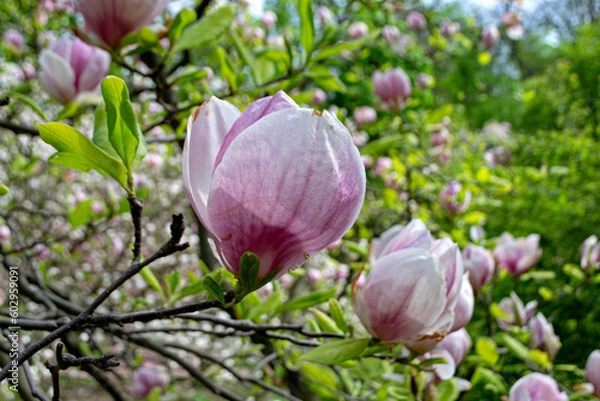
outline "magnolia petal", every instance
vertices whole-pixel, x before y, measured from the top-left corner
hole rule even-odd
[[[348,130],[334,117],[326,111],[320,114],[308,109],[287,109],[268,114],[247,128],[232,141],[213,174],[208,205],[211,232],[215,235],[216,245],[220,247],[225,264],[236,275],[239,271],[238,260],[245,251],[255,252],[261,259],[259,278],[282,266],[290,270],[301,265],[310,254],[319,251],[340,238],[353,224],[361,207],[365,191],[365,172],[358,150],[353,144]]]
[[[224,140],[220,150],[216,158],[214,165],[215,170],[221,161],[225,152],[236,137],[242,133],[247,128],[259,120],[271,113],[288,108],[298,108],[298,106],[284,91],[278,91],[275,95],[259,99],[247,107],[231,127]]]
[[[431,249],[431,252],[437,255],[443,268],[447,287],[447,308],[454,308],[454,306],[458,300],[458,298],[462,284],[462,280],[464,269],[462,258],[458,245],[447,238],[435,240]]]
[[[399,250],[409,248],[419,248],[427,250],[431,248],[433,241],[430,233],[423,222],[419,219],[414,219],[405,227],[392,239],[388,241],[387,246],[385,246],[381,252],[381,255],[386,255]]]
[[[207,229],[211,231],[210,224],[206,210],[207,201],[209,196],[211,179],[214,163],[224,139],[232,124],[240,114],[239,110],[227,102],[212,97],[202,105],[189,117],[187,135],[182,157],[182,169],[184,184],[188,197],[197,215]]]
[[[93,52],[88,60],[88,62],[78,79],[77,86],[78,91],[83,92],[90,92],[95,91],[100,83],[104,78],[104,76],[108,70],[110,65],[110,57],[108,53],[100,49],[93,49]]]
[[[401,225],[394,225],[394,226],[382,233],[379,238],[373,239],[371,245],[369,258],[371,263],[375,263],[378,258],[383,255],[383,252],[390,243],[405,227]]]
[[[447,351],[443,349],[435,349],[428,354],[428,358],[442,358],[446,360],[446,363],[440,363],[431,365],[440,380],[447,380],[451,379],[454,375],[456,370],[457,364],[454,359],[452,355]]]
[[[446,289],[442,271],[437,258],[425,250],[416,248],[409,248],[387,255],[379,259],[373,267],[367,279],[363,294],[364,302],[374,334],[384,342],[395,342],[402,343],[436,322],[444,310]]]
[[[41,70],[39,79],[42,86],[49,95],[58,101],[64,104],[74,99],[76,95],[75,82],[75,76],[73,71],[68,62],[59,55],[49,50],[42,50],[40,57]]]

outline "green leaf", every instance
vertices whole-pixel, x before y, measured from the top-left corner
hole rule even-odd
[[[311,308],[310,310],[314,315],[319,326],[323,332],[328,332],[340,334],[344,334],[337,325],[333,319],[332,319],[323,312],[319,310]]]
[[[342,340],[334,341],[324,345],[315,348],[303,355],[300,359],[309,362],[314,362],[327,365],[340,363],[344,361],[357,358],[367,347],[369,343],[369,339],[344,339]]]
[[[438,396],[438,401],[454,401],[458,399],[460,395],[460,389],[455,379],[453,377],[452,379],[440,382],[436,385]]]
[[[233,64],[230,59],[226,52],[223,48],[219,46],[216,50],[217,54],[220,64],[221,73],[230,86],[231,90],[234,91],[237,89],[237,76]]]
[[[91,216],[91,208],[92,200],[88,199],[79,203],[69,214],[68,217],[69,223],[71,224],[72,228],[76,228],[80,226],[88,224],[90,220]]]
[[[202,280],[197,281],[186,286],[185,286],[179,294],[177,298],[178,300],[189,296],[196,295],[204,291],[205,289],[204,284]]]
[[[266,299],[266,300],[252,307],[248,312],[246,318],[251,320],[259,317],[264,314],[268,314],[269,312],[274,311],[280,306],[283,299],[283,291],[277,291]]]
[[[281,306],[278,311],[279,312],[294,310],[304,309],[326,302],[334,296],[336,292],[336,288],[327,288],[329,289],[319,290],[293,300]]]
[[[39,105],[37,101],[32,98],[22,94],[16,93],[15,94],[11,94],[11,97],[19,100],[27,105],[32,108],[33,111],[45,121],[48,121],[48,118],[43,110]]]
[[[217,38],[221,36],[230,27],[235,15],[233,6],[223,6],[194,23],[185,29],[176,43],[174,47],[174,52],[195,48],[203,47],[211,43],[215,43]]]
[[[127,171],[121,161],[111,156],[91,142],[88,138],[71,127],[61,123],[52,122],[38,125],[42,140],[55,148],[58,152],[52,155],[47,161],[67,168],[85,172],[93,169],[105,176],[114,178],[123,188],[127,189]]]
[[[475,348],[476,353],[485,361],[490,365],[493,366],[495,365],[499,358],[499,354],[496,345],[492,339],[485,337],[481,337],[476,341]]]
[[[496,336],[497,341],[505,346],[509,351],[512,355],[518,358],[523,361],[529,360],[529,349],[519,341],[513,338],[509,335],[505,333],[498,333]]]
[[[312,0],[298,0],[298,10],[300,17],[300,42],[304,49],[306,56],[306,64],[310,61],[312,55],[314,40],[314,20],[312,8]]]
[[[66,119],[72,117],[78,113],[79,107],[80,106],[78,102],[74,101],[67,103],[59,113],[57,117],[56,116],[56,120],[61,120]]]
[[[330,70],[325,67],[320,66],[318,67],[314,67],[309,71],[308,75],[313,81],[315,85],[319,87],[325,91],[343,92],[346,88],[343,82],[339,78],[336,74],[333,74]]]
[[[345,50],[353,50],[362,46],[365,40],[361,40],[359,41],[354,41],[336,44],[328,47],[322,50],[317,54],[313,57],[313,61],[319,61],[337,55]]]
[[[471,383],[475,386],[481,384],[487,389],[495,393],[500,394],[504,394],[507,392],[505,383],[502,377],[496,373],[488,369],[482,367],[478,367],[475,371],[471,379]]]
[[[162,299],[164,300],[166,299],[165,294],[159,281],[155,274],[150,269],[149,267],[144,267],[140,272],[141,277],[142,277],[147,284],[155,290],[160,293]]]
[[[135,168],[137,167],[146,153],[145,142],[138,125],[125,82],[119,78],[113,76],[109,76],[102,81],[101,88],[106,107],[106,117],[109,141],[123,162],[130,176]]]
[[[420,367],[426,367],[438,364],[445,364],[449,362],[444,358],[438,357],[436,358],[429,358],[422,361],[419,364]]]
[[[222,288],[211,276],[206,276],[202,282],[204,287],[208,292],[212,296],[223,304],[225,303],[225,300]]]
[[[262,83],[262,79],[258,75],[256,67],[256,61],[253,56],[244,45],[235,31],[232,30],[230,33],[231,38],[232,38],[237,51],[239,55],[242,60],[249,68],[254,81],[256,85],[260,85]]]
[[[121,158],[120,157],[115,150],[109,140],[107,124],[107,118],[105,105],[101,104],[96,108],[94,126],[94,131],[92,141],[95,144],[104,151],[117,159]]]
[[[0,196],[3,196],[9,193],[10,191],[8,187],[2,184],[0,184]]]
[[[246,252],[240,257],[239,268],[241,285],[245,293],[248,293],[252,291],[256,288],[258,275],[260,268],[260,261],[257,255],[251,252]]]
[[[195,10],[186,8],[183,8],[177,15],[169,28],[168,34],[169,42],[174,43],[182,36],[183,30],[195,21],[197,17]]]
[[[343,312],[339,303],[334,297],[329,300],[329,312],[331,316],[335,322],[337,327],[342,330],[343,333],[348,333],[349,328]]]

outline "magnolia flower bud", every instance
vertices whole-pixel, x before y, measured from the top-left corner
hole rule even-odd
[[[348,29],[348,35],[353,39],[359,39],[364,37],[368,34],[369,30],[369,29],[366,23],[361,21],[359,21],[350,25]]]
[[[416,78],[417,86],[422,89],[427,88],[431,85],[433,81],[433,77],[431,75],[424,73],[419,73]]]
[[[471,226],[469,230],[469,236],[472,241],[477,242],[478,242],[485,238],[486,234],[484,229],[480,226],[476,225],[475,226]]]
[[[439,199],[442,207],[452,214],[459,214],[465,211],[470,204],[471,198],[471,192],[468,190],[463,191],[462,185],[457,181],[453,181],[445,186],[439,194]]]
[[[377,96],[392,109],[399,109],[412,93],[412,87],[410,79],[406,73],[400,68],[388,69],[385,73],[376,70],[372,78],[374,90]]]
[[[581,267],[585,270],[596,269],[600,267],[600,242],[599,244],[598,239],[594,234],[586,239],[583,243],[581,247]]]
[[[261,17],[262,22],[267,29],[271,29],[275,26],[278,19],[276,14],[272,11],[268,10],[263,13],[262,18]]]
[[[134,32],[151,23],[157,15],[162,12],[169,0],[155,0],[151,1],[145,0],[75,0],[76,7],[83,15],[86,25],[86,29],[92,32],[105,42],[109,46],[115,48],[120,44],[122,38],[130,32]]]
[[[525,238],[519,238],[515,239],[510,233],[503,233],[500,238],[494,250],[494,255],[498,263],[499,267],[504,269],[512,275],[519,276],[536,264],[540,259],[542,255],[542,251],[539,247],[540,234],[532,234]]]
[[[509,396],[509,401],[568,401],[568,397],[565,392],[560,392],[558,385],[552,377],[538,373],[532,373],[518,380],[513,386],[510,391]]]
[[[303,264],[308,256],[319,252],[338,239],[352,226],[360,210],[365,192],[365,172],[359,152],[353,144],[348,130],[330,113],[301,108],[281,90],[273,96],[260,99],[248,106],[242,114],[232,105],[213,97],[197,109],[189,119],[187,138],[183,153],[182,168],[185,188],[189,199],[199,219],[211,234],[223,265],[235,275],[239,276],[239,261],[244,252],[254,252],[260,259],[259,280],[280,268],[279,276]]]
[[[500,38],[500,34],[497,27],[494,25],[489,25],[483,30],[482,35],[482,41],[486,49],[490,50],[495,46]]]
[[[469,279],[472,286],[475,291],[479,291],[486,284],[492,279],[495,268],[495,264],[492,253],[483,247],[472,244],[468,244],[463,253],[463,257],[465,270],[469,272]]]
[[[434,348],[450,330],[453,324],[454,312],[461,290],[463,267],[461,255],[456,244],[447,239],[432,241],[431,235],[420,220],[414,220],[404,228],[398,226],[392,227],[373,243],[371,255],[373,265],[362,291],[353,288],[353,307],[368,331],[385,343],[401,343],[413,350],[422,354]]]
[[[73,100],[81,93],[95,91],[102,80],[108,72],[110,61],[110,55],[101,49],[90,46],[77,38],[73,39],[63,37],[48,48],[43,50],[40,55],[41,72],[39,78],[41,84],[44,89],[51,97],[64,104]]]
[[[318,88],[317,88],[314,93],[312,100],[312,104],[320,105],[326,102],[327,100],[327,95],[322,89]]]
[[[358,126],[375,122],[377,119],[377,115],[376,111],[372,108],[368,106],[360,106],[355,109],[353,113],[354,120]]]
[[[412,11],[407,15],[406,22],[408,27],[412,30],[420,30],[424,29],[426,25],[426,21],[425,16],[421,13],[417,11]]]
[[[539,349],[546,352],[550,358],[553,360],[561,346],[559,338],[554,332],[553,326],[547,320],[541,312],[538,312],[530,321],[528,325],[530,336],[530,344],[532,349]]]
[[[592,384],[594,389],[593,392],[596,396],[600,396],[600,350],[594,350],[589,356],[586,362],[585,369],[585,376],[588,382]]]
[[[4,244],[9,240],[11,236],[11,232],[8,226],[4,225],[3,225],[1,226],[0,227],[0,244]]]
[[[14,29],[9,29],[4,32],[3,37],[3,42],[10,45],[19,51],[22,51],[25,45],[25,40],[22,34]]]
[[[146,398],[155,387],[165,389],[168,383],[168,378],[164,373],[157,369],[148,367],[140,367],[134,371],[132,379],[131,395],[137,398]]]

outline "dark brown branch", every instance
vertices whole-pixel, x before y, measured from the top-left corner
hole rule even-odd
[[[0,127],[5,128],[11,131],[16,134],[23,134],[28,135],[33,137],[35,136],[39,136],[39,132],[37,129],[25,126],[23,126],[6,121],[0,120]]]

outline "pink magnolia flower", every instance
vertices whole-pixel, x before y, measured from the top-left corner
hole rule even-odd
[[[513,386],[510,391],[509,396],[509,401],[568,401],[568,397],[565,392],[560,392],[558,385],[554,379],[550,376],[538,373],[533,373],[519,379]]]
[[[3,37],[3,42],[10,45],[19,51],[22,51],[25,45],[25,39],[21,33],[13,29],[9,29],[4,32]]]
[[[490,50],[496,45],[500,38],[500,34],[498,28],[494,25],[489,25],[483,30],[482,35],[482,42],[486,49]]]
[[[431,85],[433,81],[433,77],[431,75],[424,73],[419,73],[416,78],[416,82],[418,87],[423,89],[427,88]]]
[[[471,192],[468,190],[463,191],[462,185],[457,181],[452,181],[442,189],[439,195],[440,203],[444,209],[453,214],[459,214],[464,212],[470,204],[471,198]]]
[[[493,148],[486,151],[484,155],[484,159],[489,166],[493,168],[500,166],[505,166],[509,164],[512,157],[511,151],[501,146],[497,146]]]
[[[377,115],[376,111],[372,108],[368,106],[359,106],[354,110],[353,115],[355,121],[358,126],[375,122],[377,119]]]
[[[75,0],[78,11],[82,13],[86,24],[86,29],[92,32],[96,35],[111,47],[118,47],[123,37],[129,33],[134,32],[151,23],[157,15],[163,11],[169,0]]]
[[[581,250],[581,265],[582,269],[587,270],[592,269],[596,269],[600,267],[600,242],[599,244],[598,239],[594,234],[585,240],[582,245]]]
[[[454,308],[454,319],[452,327],[450,331],[454,332],[466,326],[471,320],[474,310],[474,304],[475,302],[473,289],[469,281],[468,274],[463,275],[463,280],[459,297],[455,307]]]
[[[81,93],[95,91],[102,80],[108,72],[110,57],[108,53],[100,49],[88,45],[78,38],[72,39],[65,36],[53,43],[49,48],[42,50],[40,58],[41,71],[39,75],[40,82],[45,91],[56,100],[64,104],[73,100]]]
[[[438,349],[444,349],[450,353],[457,366],[463,361],[465,357],[469,352],[472,346],[472,341],[466,329],[462,328],[449,334],[435,347]]]
[[[264,26],[268,29],[270,29],[274,27],[277,22],[278,19],[276,14],[272,11],[268,10],[263,13],[261,20]]]
[[[382,36],[385,41],[391,44],[401,38],[401,34],[399,30],[396,26],[390,25],[386,25],[382,30]]]
[[[387,105],[392,109],[396,109],[400,108],[412,93],[412,86],[409,76],[400,68],[393,68],[395,69],[390,69],[383,73],[380,71],[375,71],[372,78],[374,90],[377,96]]]
[[[478,291],[493,278],[495,267],[495,262],[492,253],[483,247],[472,244],[468,244],[463,253],[463,257],[465,268],[469,273],[469,280],[474,290]]]
[[[554,359],[561,346],[559,338],[555,333],[552,324],[548,322],[542,313],[538,312],[529,322],[528,326],[530,334],[530,345],[532,349],[539,349],[546,352],[551,359]]]
[[[422,221],[414,220],[405,227],[392,227],[373,243],[371,255],[372,267],[363,290],[353,289],[352,303],[355,311],[366,329],[373,335],[385,343],[402,343],[411,349],[420,353],[424,353],[434,348],[450,330],[453,324],[455,307],[458,301],[461,290],[463,267],[461,255],[456,244],[447,239],[434,240]]]
[[[348,29],[348,35],[353,39],[359,39],[364,37],[368,34],[369,30],[369,29],[366,23],[361,21],[359,21],[350,25]]]
[[[421,13],[417,11],[412,11],[407,15],[406,22],[408,27],[412,30],[420,30],[424,29],[426,25],[426,21],[425,16]]]
[[[430,136],[430,138],[431,142],[434,147],[446,145],[449,141],[451,137],[449,132],[447,128],[443,127],[438,130],[432,132]]]
[[[309,255],[319,252],[343,236],[355,221],[361,207],[365,192],[365,171],[358,150],[353,144],[348,130],[330,113],[301,108],[281,90],[273,96],[260,99],[253,103],[242,113],[231,104],[212,97],[190,116],[182,163],[184,183],[188,197],[198,217],[211,234],[223,265],[235,275],[239,275],[239,259],[246,250],[254,253],[260,257],[259,280],[273,271],[282,268],[280,275],[303,264]]]
[[[497,318],[500,327],[504,329],[511,325],[513,325],[521,327],[527,325],[533,316],[537,305],[537,301],[531,301],[524,305],[522,301],[515,292],[511,292],[510,297],[505,298],[500,301],[499,306],[505,316]]]
[[[140,367],[134,371],[132,379],[131,395],[137,398],[146,398],[155,387],[165,389],[168,383],[168,377],[158,369],[149,367]]]
[[[593,388],[592,393],[600,397],[600,350],[594,350],[589,356],[586,362],[585,369],[585,375],[588,382],[592,384]]]
[[[514,238],[510,233],[503,233],[500,238],[494,250],[494,255],[500,268],[504,269],[512,275],[520,275],[535,265],[540,259],[542,255],[542,251],[539,247],[540,234],[532,234],[525,238]]]

